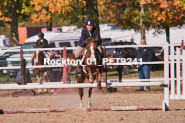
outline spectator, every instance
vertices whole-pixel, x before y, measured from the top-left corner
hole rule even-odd
[[[30,83],[32,83],[31,76],[30,78],[30,73],[28,69],[26,69],[26,80],[25,84]],[[21,71],[22,70],[18,71],[18,73],[16,77],[16,83],[19,85],[21,85]],[[20,88],[19,91],[21,90]],[[29,88],[28,90],[30,90]]]
[[[123,65],[117,65],[119,66],[115,69],[117,70],[119,75],[119,79],[118,82],[122,82],[122,77]],[[120,58],[120,49],[117,48],[116,51],[116,53],[114,53],[115,58]]]
[[[24,84],[31,83],[32,83],[31,76],[30,78],[30,73],[28,69],[26,69],[26,83]],[[22,70],[18,71],[18,73],[16,77],[16,83],[20,85],[21,85],[21,71]]]
[[[153,57],[153,55],[152,50],[148,47],[139,47],[137,51],[137,59],[138,61],[141,57],[142,58],[142,62],[147,62],[152,61]],[[138,65],[139,80],[140,79],[150,79],[150,65],[148,64],[141,64],[143,65]],[[143,86],[142,87],[141,85],[140,90],[144,90],[148,91],[150,90],[150,86],[146,86],[145,90]],[[146,45],[146,41],[143,39],[141,39],[141,45]],[[148,81],[141,81],[144,82],[150,82]]]

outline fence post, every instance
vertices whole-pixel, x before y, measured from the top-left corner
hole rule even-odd
[[[176,74],[175,70],[176,71],[175,67],[176,67],[174,63],[174,47],[172,44],[170,47],[170,55],[171,57],[170,62],[171,60],[170,68],[170,72],[169,70],[170,75],[171,81],[170,80],[171,86],[170,85],[171,89],[170,99],[175,99],[175,79],[173,78],[176,78],[175,75],[176,77],[175,72]]]
[[[184,80],[185,74],[185,50],[183,48],[182,52],[183,56],[182,63],[182,87],[183,85],[182,89],[183,93],[182,91],[182,98],[180,99],[185,99],[185,78]]]
[[[106,83],[107,83],[107,72],[103,72],[103,82]],[[104,45],[103,50],[104,48],[104,54],[106,54],[106,47]],[[103,67],[106,68],[106,62]]]
[[[103,83],[107,83],[107,72],[103,72]],[[103,90],[102,91],[105,93],[109,92],[108,91],[106,87],[101,89]],[[103,50],[104,48],[104,54],[106,54],[106,47],[104,45]],[[106,68],[106,62],[103,66],[103,68]]]
[[[63,83],[66,84],[66,64],[63,64]],[[66,46],[63,46],[63,61],[66,61]]]
[[[20,58],[21,72],[21,85],[25,85],[26,84],[25,81],[25,59],[23,59],[23,51],[24,50],[20,49]]]
[[[164,49],[164,77],[165,79],[164,84],[167,84],[168,86],[166,87],[164,87],[164,96],[163,107],[163,111],[165,111],[169,109],[169,54],[169,49],[168,42],[165,42]]]

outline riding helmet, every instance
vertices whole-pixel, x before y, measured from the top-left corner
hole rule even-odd
[[[93,19],[89,18],[88,18],[85,23],[85,25],[94,25],[94,23]]]
[[[37,35],[42,38],[44,37],[44,34],[41,32],[40,31]]]

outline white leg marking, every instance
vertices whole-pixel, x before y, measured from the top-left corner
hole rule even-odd
[[[83,103],[81,99],[80,101],[80,108],[84,107],[83,106]]]
[[[91,97],[88,98],[88,103],[87,107],[91,107]]]

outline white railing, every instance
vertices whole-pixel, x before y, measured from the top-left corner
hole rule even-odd
[[[164,81],[164,84],[169,86],[164,88],[164,103],[166,107],[169,107],[169,98],[172,99],[185,99],[185,79],[182,78],[185,77],[185,72],[182,71],[182,75],[181,76],[180,67],[181,62],[182,64],[182,70],[185,70],[185,50],[183,50],[183,55],[181,55],[180,50],[178,47],[176,50],[176,55],[174,52],[174,46],[180,46],[178,43],[177,45],[165,43],[164,45],[132,45],[114,46],[106,46],[106,48],[115,48],[142,47],[163,47],[164,49],[164,61],[154,62],[143,62],[143,64],[164,64],[164,79],[155,79],[155,81]],[[38,49],[23,49],[23,51],[27,51],[54,50],[63,50],[63,48],[40,48]],[[39,86],[39,87],[33,86],[30,85],[30,89],[31,88],[41,88],[41,87],[46,88],[59,88],[59,87],[55,85],[51,87],[46,86],[48,85]],[[0,67],[0,69],[20,69],[20,66],[15,66],[17,67],[9,67],[11,68],[5,67]],[[28,66],[25,68],[30,68],[30,67],[34,68],[38,68],[45,67],[47,66],[39,65],[41,66]],[[26,85],[20,85],[21,89],[28,89],[29,87],[26,87]],[[66,47],[66,50],[76,49],[76,47]],[[21,50],[19,50],[6,50],[9,52],[17,52]],[[124,85],[120,85],[122,84],[118,85],[114,85],[117,87],[118,86],[127,86],[128,85],[127,84]],[[58,67],[60,66],[56,66],[51,65],[46,67]],[[169,87],[171,87],[171,93],[169,96]],[[177,77],[174,76],[174,72],[176,71],[177,73]],[[169,50],[168,51],[169,46],[171,50],[170,51],[171,52],[169,56]],[[171,71],[171,77],[169,77],[169,70]],[[174,69],[174,65],[176,62],[176,70]],[[61,87],[69,87],[68,85],[62,86],[61,84]],[[3,88],[5,89],[7,87],[3,86],[2,85],[2,90]],[[181,88],[181,80],[182,82],[182,90]],[[176,89],[174,88],[177,88],[177,92],[175,92]],[[170,69],[169,69],[169,65],[171,65]],[[149,79],[149,81],[152,81],[152,79]],[[177,81],[176,83],[176,87],[175,85],[175,81]],[[156,84],[158,85],[162,84],[160,83]],[[92,85],[92,87],[95,87],[95,85]],[[152,83],[148,84],[151,85],[154,83]],[[142,84],[146,84],[147,82],[146,83],[142,83]],[[129,83],[128,86],[131,86],[133,85],[129,85]],[[141,86],[139,83],[138,86]],[[84,87],[87,87],[85,84]],[[19,87],[15,88],[18,89],[19,89]],[[108,85],[104,85],[102,86],[106,86]],[[132,80],[129,80],[129,81],[133,81]],[[133,80],[134,81],[136,81],[137,80]],[[72,86],[74,85],[69,86],[72,87]],[[90,85],[87,86],[90,87]],[[170,83],[171,80],[171,85]],[[142,85],[145,86],[147,85]]]

